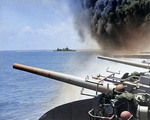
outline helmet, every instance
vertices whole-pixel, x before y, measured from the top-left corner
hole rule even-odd
[[[131,117],[132,116],[130,112],[128,111],[123,111],[120,116],[122,120],[129,120]]]
[[[125,92],[125,88],[122,84],[118,84],[120,85],[117,85],[114,91],[118,93],[122,93]]]

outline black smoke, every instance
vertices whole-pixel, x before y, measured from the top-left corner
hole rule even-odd
[[[124,51],[142,51],[143,49],[148,47],[150,43],[150,36],[149,38],[150,32],[150,0],[82,0],[81,4],[82,8],[82,10],[78,12],[77,16],[75,17],[75,21],[76,27],[83,38],[86,34],[84,29],[88,29],[93,39],[97,42],[100,47],[100,48],[115,51]]]

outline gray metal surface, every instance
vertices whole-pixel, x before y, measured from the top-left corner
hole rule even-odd
[[[89,117],[88,111],[92,109],[93,107],[93,105],[94,99],[89,99],[85,100],[82,100],[74,102],[73,102],[59,106],[49,111],[42,116],[39,120],[90,120],[90,115]]]

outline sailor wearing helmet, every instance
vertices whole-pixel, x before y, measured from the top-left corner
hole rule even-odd
[[[125,87],[121,84],[119,84],[119,86],[118,84],[114,90],[115,95],[115,99],[119,102],[115,105],[117,109],[117,116],[120,116],[121,114],[122,113],[124,115],[122,112],[125,111],[127,111],[135,117],[136,117],[136,115],[137,105],[138,105],[134,97],[134,95],[126,91],[125,92]],[[126,113],[128,112],[124,112]]]

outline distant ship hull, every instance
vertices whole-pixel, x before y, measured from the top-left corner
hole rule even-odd
[[[77,50],[65,50],[61,49],[63,50],[52,50],[55,52],[71,52],[69,51],[73,52]]]
[[[58,49],[53,51],[56,52],[66,52],[71,51],[72,52],[77,50],[68,49],[70,48],[67,47],[62,49],[56,48]]]

